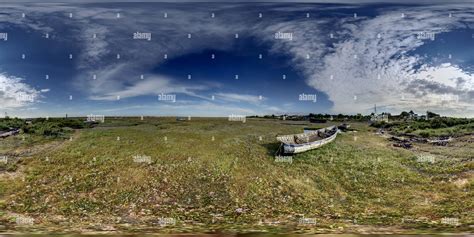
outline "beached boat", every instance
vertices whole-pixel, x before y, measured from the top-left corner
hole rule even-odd
[[[0,138],[5,138],[10,136],[15,135],[19,133],[20,129],[11,129],[7,131],[0,131]]]
[[[294,154],[299,153],[318,148],[324,145],[333,141],[336,137],[339,131],[335,125],[330,127],[324,128],[316,130],[307,130],[303,133],[289,135],[277,136],[277,140],[282,143],[282,148],[281,152],[285,154]]]

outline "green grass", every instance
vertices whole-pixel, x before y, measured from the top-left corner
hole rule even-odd
[[[424,137],[432,137],[451,136],[455,136],[463,134],[472,134],[474,130],[474,121],[473,123],[462,125],[458,125],[451,127],[435,129],[418,129],[411,131],[411,133]]]
[[[178,122],[171,118],[146,118],[143,122],[138,118],[111,119],[95,128],[79,130],[70,141],[66,141],[56,149],[48,149],[23,162],[25,180],[17,179],[13,182],[1,183],[6,202],[5,211],[33,216],[45,226],[77,227],[100,223],[114,225],[123,230],[132,230],[139,227],[125,223],[138,223],[155,229],[157,217],[171,217],[177,220],[177,228],[210,229],[271,229],[275,227],[258,224],[274,221],[282,223],[277,227],[287,230],[311,229],[297,224],[300,217],[316,218],[318,228],[329,230],[350,229],[352,225],[390,226],[402,228],[464,230],[473,224],[472,176],[468,177],[468,183],[460,188],[446,179],[461,177],[472,168],[472,145],[456,148],[457,152],[453,157],[443,156],[445,160],[431,164],[416,162],[418,150],[409,151],[392,147],[385,139],[374,134],[371,128],[362,123],[352,124],[358,132],[340,134],[334,142],[316,150],[294,156],[292,164],[274,162],[273,155],[279,145],[275,139],[275,135],[301,132],[307,125],[293,125],[288,121],[250,119],[245,123],[216,119],[194,118],[190,121]],[[444,217],[458,217],[463,226],[454,229],[438,223]],[[136,163],[132,158],[137,155],[150,156],[152,164]],[[438,147],[437,155],[450,153]],[[68,219],[67,224],[56,220],[61,216]]]
[[[474,119],[441,117],[437,117],[429,120],[395,120],[389,123],[381,122],[377,122],[371,125],[374,127],[382,127],[387,129],[391,132],[395,134],[411,134],[427,138],[439,137],[448,136],[453,136],[472,135],[474,131]]]

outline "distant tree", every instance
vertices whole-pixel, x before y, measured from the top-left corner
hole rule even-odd
[[[441,119],[438,118],[440,117],[435,117],[435,119],[431,120],[430,124],[432,129],[444,128],[448,127],[445,122]]]
[[[427,111],[427,117],[431,119],[431,118],[440,117],[440,115],[430,111]]]
[[[399,116],[402,118],[405,118],[409,116],[409,113],[405,111],[401,112]]]

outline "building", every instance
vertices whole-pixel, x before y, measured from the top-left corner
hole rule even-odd
[[[411,120],[415,120],[419,119],[419,115],[412,111],[411,110],[408,114],[408,119]]]
[[[370,120],[370,122],[384,122],[388,123],[389,121],[389,114],[384,112],[380,114],[377,114],[377,108],[375,104],[374,106],[374,113],[372,113]]]
[[[384,122],[388,123],[389,121],[389,114],[385,113],[381,113],[383,114],[372,114],[371,118],[370,119],[371,122]]]

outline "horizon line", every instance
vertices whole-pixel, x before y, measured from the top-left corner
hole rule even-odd
[[[336,116],[340,115],[345,116],[356,116],[359,114],[362,116],[370,116],[374,113],[366,114],[360,114],[362,113],[354,114],[346,114],[338,113],[340,114],[320,113],[293,114],[288,114],[276,114],[254,115],[232,114],[222,116],[202,115],[198,116],[188,115],[187,116],[181,115],[109,115],[89,114],[95,116],[102,116],[105,118],[142,118],[140,117],[147,118],[145,117],[152,118],[228,118],[232,116],[253,117],[262,118],[266,116],[270,116],[274,115],[276,117],[285,116],[283,115],[290,116],[309,116],[309,114],[320,115],[325,115]],[[6,119],[7,117],[10,119],[18,118],[19,119],[38,119],[43,118],[47,119],[52,118],[86,118],[90,115],[80,116],[42,116],[30,117],[8,116],[0,118],[1,119]],[[456,118],[460,118],[473,119],[474,117],[445,115],[439,114],[440,117]],[[393,117],[401,115],[399,114],[394,114],[383,112],[377,114],[388,114]],[[420,115],[424,115],[427,113],[420,114],[416,113],[415,114]]]

